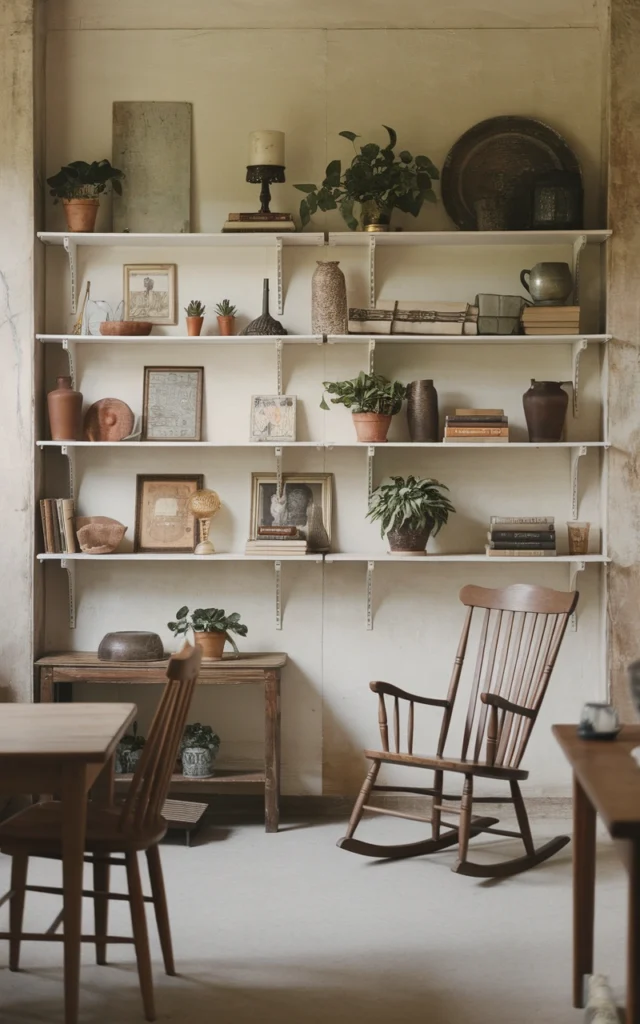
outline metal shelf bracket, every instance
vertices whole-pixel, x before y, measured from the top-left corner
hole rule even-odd
[[[371,234],[369,241],[369,275],[370,297],[370,304],[372,308],[375,307],[376,299],[376,282],[375,278],[376,260],[376,242],[375,235]]]
[[[367,564],[366,591],[366,627],[368,631],[373,631],[373,574],[375,566],[375,561],[368,561]]]
[[[368,374],[373,375],[375,371],[375,351],[376,343],[375,339],[371,338],[370,337],[368,345]]]
[[[276,371],[277,393],[279,396],[283,394],[283,369],[282,365],[283,351],[283,342],[280,338],[276,340]]]
[[[274,449],[276,464],[277,492],[279,496],[282,494],[282,457],[283,451],[282,447],[278,446]]]
[[[281,237],[276,238],[277,284],[277,309],[278,315],[282,315],[284,311],[283,275],[283,241]]]
[[[69,625],[71,629],[76,629],[76,623],[75,587],[76,580],[75,563],[63,558],[60,564],[62,569],[66,570],[68,577],[68,597]]]
[[[572,509],[571,517],[573,521],[578,519],[579,491],[579,474],[580,460],[587,454],[587,450],[586,446],[581,446],[571,450],[571,477]]]
[[[569,564],[569,590],[572,591],[575,589],[578,573],[583,572],[586,564],[584,560],[578,560]],[[570,631],[577,632],[577,612],[573,612],[570,618]]]
[[[577,419],[579,412],[579,370],[581,353],[587,349],[588,343],[586,339],[582,338],[573,343],[572,348],[572,373],[573,395],[573,417]]]
[[[70,338],[62,338],[62,348],[67,354],[69,368],[69,372],[72,382],[72,387],[75,388],[76,380],[76,343]]]
[[[375,446],[368,446],[367,455],[368,466],[367,473],[367,496],[368,502],[371,497],[373,490],[373,462],[375,454]]]
[[[68,461],[69,489],[69,497],[73,499],[76,497],[75,448],[66,445],[62,445],[60,450],[62,455],[66,457]]]
[[[573,253],[572,270],[574,282],[573,297],[573,301],[575,305],[579,305],[580,268],[580,257],[583,250],[587,244],[587,238],[584,234],[575,239],[573,246]]]
[[[282,630],[282,590],[281,577],[282,565],[281,561],[274,561],[275,579],[275,626],[276,630]]]
[[[70,272],[71,308],[71,313],[75,314],[77,310],[77,243],[69,236],[64,236],[63,241],[63,245],[68,257]]]

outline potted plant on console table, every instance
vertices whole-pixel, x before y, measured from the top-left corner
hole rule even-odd
[[[449,499],[443,492],[449,489],[434,479],[422,479],[411,476],[406,477],[393,476],[390,483],[384,483],[371,494],[368,518],[381,523],[381,536],[387,535],[390,553],[412,555],[426,554],[426,546],[431,533],[435,536],[448,521],[449,516],[455,509]]]
[[[336,382],[323,382],[323,388],[331,396],[330,400],[332,404],[342,404],[351,411],[358,441],[366,443],[385,442],[392,419],[401,409],[406,393],[406,386],[399,382],[391,382],[380,374],[367,374],[362,371],[356,379]],[[324,396],[319,406],[325,410],[329,409]]]
[[[176,621],[168,623],[168,627],[176,636],[185,635],[192,629],[195,643],[202,648],[204,660],[221,660],[227,639],[235,651],[235,656],[239,657],[239,651],[230,633],[235,633],[241,636],[246,636],[248,632],[248,627],[240,622],[240,613],[234,613],[227,616],[224,610],[215,608],[203,609],[195,609],[189,618],[189,607],[183,606],[176,614]]]
[[[90,232],[94,230],[99,203],[99,195],[106,193],[110,184],[117,195],[122,195],[122,179],[125,173],[112,166],[107,158],[90,164],[84,161],[74,161],[46,180],[55,203],[62,199],[68,228],[71,232]]]
[[[200,778],[207,778],[213,775],[213,766],[220,744],[220,739],[210,726],[198,722],[186,726],[181,743],[181,752],[182,772],[185,777]]]

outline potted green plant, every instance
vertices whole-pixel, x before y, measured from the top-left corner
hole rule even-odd
[[[313,184],[300,184],[294,186],[307,195],[300,203],[300,215],[303,228],[317,210],[326,211],[338,208],[348,227],[355,231],[359,225],[353,211],[356,203],[360,204],[362,228],[369,231],[389,231],[392,212],[396,208],[417,217],[425,201],[435,203],[437,199],[432,187],[432,181],[439,178],[439,171],[428,157],[420,155],[415,157],[406,149],[396,155],[397,134],[391,127],[384,126],[389,136],[389,143],[385,148],[373,143],[364,144],[358,151],[354,141],[361,137],[351,131],[343,131],[338,134],[352,142],[356,154],[347,168],[343,172],[341,160],[331,160],[326,169],[325,178],[320,187]]]
[[[89,163],[82,161],[74,161],[62,167],[58,173],[47,179],[54,202],[62,201],[65,213],[68,229],[73,232],[90,232],[94,230],[99,203],[99,196],[106,193],[111,186],[117,195],[122,195],[122,180],[125,174],[120,170],[113,167],[107,159]]]
[[[186,726],[181,743],[181,752],[182,772],[185,777],[202,778],[213,776],[213,766],[220,744],[220,739],[210,726],[197,722]]]
[[[220,335],[225,336],[232,336],[235,332],[235,319],[237,315],[237,310],[235,306],[231,304],[228,299],[223,299],[215,308],[219,327]]]
[[[114,770],[115,774],[122,774],[134,772],[143,750],[146,741],[144,737],[138,734],[138,725],[136,720],[132,727],[132,733],[123,736],[116,748],[114,763]]]
[[[198,300],[191,300],[185,309],[187,329],[188,336],[192,336],[196,337],[200,335],[203,324],[206,307]]]
[[[241,636],[246,636],[248,632],[248,627],[240,622],[240,613],[233,613],[227,616],[224,610],[215,608],[203,609],[196,609],[190,616],[188,606],[183,606],[176,614],[176,621],[167,623],[168,627],[176,636],[185,635],[192,629],[195,643],[202,648],[204,658],[210,660],[222,660],[225,643],[228,639],[235,652],[236,656],[240,656],[237,646],[230,633],[235,633]]]
[[[367,515],[371,520],[380,522],[382,537],[386,532],[391,552],[401,554],[426,554],[426,546],[431,533],[435,536],[448,521],[449,515],[456,510],[443,491],[448,491],[447,486],[433,479],[393,476],[390,483],[384,483],[374,490],[370,499],[370,506]]]
[[[406,386],[398,381],[392,382],[380,374],[368,374],[363,371],[354,379],[336,382],[323,382],[324,391],[333,396],[330,400],[332,404],[342,404],[351,411],[358,441],[368,443],[386,441],[392,417],[400,411],[406,394]],[[326,410],[329,408],[323,395],[320,407]]]

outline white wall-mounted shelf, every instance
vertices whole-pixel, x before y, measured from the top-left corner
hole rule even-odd
[[[579,229],[574,230],[514,231],[400,231],[378,232],[330,232],[328,236],[328,244],[332,246],[358,246],[367,247],[373,237],[377,246],[464,246],[468,245],[479,246],[511,245],[516,246],[544,245],[548,246],[559,245],[573,246],[578,239],[585,238],[587,243],[603,244],[612,235],[609,229]]]
[[[453,450],[458,449],[551,449],[606,448],[610,447],[610,442],[594,441],[556,442],[552,443],[510,442],[506,444],[497,442],[487,443],[466,442],[449,444],[442,442],[380,442],[369,445],[361,442],[335,442],[315,441],[273,442],[161,441],[110,441],[102,442],[37,440],[37,447],[66,448],[92,448],[96,449],[111,448],[127,449],[140,448],[251,448],[260,449],[293,448],[314,448],[318,449],[349,448],[365,450],[370,447],[384,450],[393,448],[412,449],[424,448]]]
[[[272,345],[278,342],[285,344],[323,344],[323,335],[306,335],[234,336],[202,335],[198,337],[161,335],[131,336],[93,336],[67,334],[50,335],[38,334],[35,338],[44,343],[73,344],[105,345],[120,344],[139,344],[145,346],[160,344],[175,345]]]
[[[332,344],[356,344],[360,343],[391,344],[466,345],[476,347],[480,345],[513,345],[517,346],[540,345],[556,345],[574,344],[581,340],[591,343],[607,343],[613,336],[606,334],[589,334],[581,333],[576,335],[450,335],[367,335],[363,334],[331,335],[327,336],[327,343]]]

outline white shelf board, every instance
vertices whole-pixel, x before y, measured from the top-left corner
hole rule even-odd
[[[56,554],[42,553],[37,555],[38,561],[100,561],[105,563],[113,561],[189,561],[201,563],[220,561],[261,561],[266,562],[291,561],[322,562],[323,554],[277,555],[246,555],[240,552],[234,553],[225,552],[202,556],[191,553],[120,553],[96,555],[82,553],[64,554]]]
[[[603,244],[610,236],[612,231],[605,229],[579,230],[513,231],[445,231],[331,232],[328,236],[329,246],[354,246],[368,247],[371,240],[375,239],[376,248],[387,246],[411,246],[472,245],[476,246],[515,245],[521,246],[540,245],[550,246],[557,245],[571,246],[579,239],[584,237],[588,243]]]
[[[376,442],[372,443],[364,442],[327,442],[322,443],[325,448],[366,448],[371,447],[381,449],[397,448],[408,449],[426,448],[446,450],[471,448],[476,449],[499,449],[503,450],[516,449],[532,450],[537,449],[575,449],[584,447],[591,448],[610,448],[610,442],[595,441],[547,442],[543,443],[521,442],[476,442],[470,441],[450,443],[438,442]]]
[[[519,556],[498,556],[492,557],[485,554],[450,554],[404,555],[389,553],[363,554],[355,553],[330,553],[325,555],[325,562],[419,562],[423,563],[438,562],[476,563],[481,562],[489,565],[494,563],[518,565],[524,562],[528,564],[547,563],[606,563],[610,561],[608,557],[596,554],[588,555],[564,555],[535,557]]]
[[[373,340],[376,344],[419,344],[452,345],[520,345],[549,345],[572,344],[582,340],[592,343],[605,343],[611,340],[612,336],[607,334],[590,334],[580,333],[576,335],[415,335],[404,335],[396,334],[392,336],[384,335],[353,334],[347,335],[327,336],[328,344],[347,344],[368,343]]]
[[[140,344],[146,346],[151,344],[182,345],[232,345],[273,344],[279,341],[285,344],[323,344],[323,335],[308,335],[234,336],[204,335],[199,337],[159,335],[135,336],[89,336],[68,334],[37,334],[36,339],[44,343],[66,343],[101,345],[126,344]]]
[[[260,442],[174,441],[112,441],[100,442],[68,440],[70,441],[37,440],[36,445],[41,448],[122,448],[250,448],[307,448],[326,449],[341,448],[366,449],[370,447],[385,449],[393,448],[408,449],[428,448],[433,449],[523,449],[553,449],[610,448],[610,442],[595,441],[551,442],[544,443],[516,442],[503,443],[499,442],[479,443],[473,441],[448,444],[441,442],[378,442],[370,444],[366,442],[338,442],[316,441],[278,442],[268,441]]]
[[[37,237],[47,245],[63,245],[66,237],[77,246],[112,247],[249,247],[276,247],[280,240],[283,246],[322,246],[325,242],[324,233],[316,232],[304,233],[300,232],[222,233],[175,233],[171,234],[98,232],[46,232],[38,232]]]

